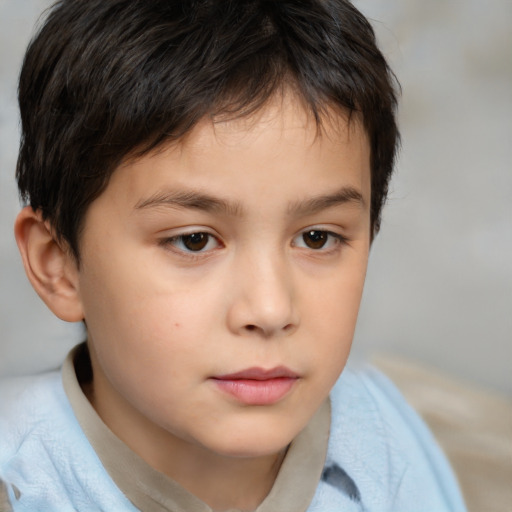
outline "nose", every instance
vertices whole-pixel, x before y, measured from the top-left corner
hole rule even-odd
[[[292,269],[283,256],[275,254],[269,254],[259,253],[243,259],[237,264],[232,280],[231,300],[227,320],[231,331],[238,335],[253,335],[266,338],[291,335],[299,326],[299,317],[293,281]]]

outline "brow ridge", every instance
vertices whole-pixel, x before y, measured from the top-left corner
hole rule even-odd
[[[144,200],[139,201],[135,206],[135,209],[140,210],[164,206],[169,207],[195,209],[213,213],[223,213],[231,215],[240,215],[242,208],[240,203],[218,198],[205,193],[193,191],[182,191],[171,191],[158,193]]]
[[[215,197],[205,193],[195,191],[180,190],[174,191],[159,192],[148,198],[140,201],[135,205],[135,210],[142,210],[161,207],[182,208],[195,209],[211,213],[222,213],[234,216],[241,215],[243,211],[242,205],[238,202]],[[330,194],[321,195],[302,201],[295,201],[288,206],[288,214],[303,216],[312,215],[326,209],[348,203],[364,208],[365,201],[360,191],[353,187],[345,186]]]
[[[354,187],[349,186],[345,186],[330,194],[321,195],[302,201],[296,201],[289,206],[288,214],[297,215],[314,215],[314,214],[329,208],[345,204],[352,204],[363,209],[367,205],[361,192]]]

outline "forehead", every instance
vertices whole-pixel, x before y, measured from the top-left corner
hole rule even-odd
[[[208,146],[213,138],[220,144],[236,149],[254,143],[264,134],[270,132],[284,144],[306,147],[314,145],[321,147],[336,149],[349,143],[368,144],[367,136],[359,115],[355,113],[351,114],[338,108],[325,108],[318,120],[309,107],[300,96],[288,90],[280,94],[276,94],[260,108],[249,115],[236,115],[223,114],[205,117],[189,132],[175,143],[168,146],[170,148],[177,146],[200,149],[202,145]]]
[[[327,111],[319,123],[294,95],[285,95],[275,98],[261,109],[249,116],[233,118],[222,116],[204,118],[180,140],[162,146],[150,153],[138,158],[127,159],[114,173],[107,189],[115,189],[135,207],[163,189],[176,187],[211,193],[217,196],[240,194],[237,199],[255,203],[262,199],[285,197],[287,189],[291,191],[289,202],[294,200],[293,194],[304,195],[329,192],[329,188],[347,186],[359,191],[366,205],[370,203],[370,150],[365,130],[356,115],[350,119],[341,112]]]

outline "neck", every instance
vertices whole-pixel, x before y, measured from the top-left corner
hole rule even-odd
[[[228,458],[205,452],[198,446],[194,453],[187,449],[186,456],[177,458],[181,463],[178,471],[168,466],[164,468],[164,464],[155,464],[156,468],[168,475],[208,505],[215,511],[219,512],[233,508],[249,512],[256,509],[269,493],[274,483],[285,454],[286,449],[280,453],[258,458]],[[173,456],[176,457],[176,451],[173,449]]]

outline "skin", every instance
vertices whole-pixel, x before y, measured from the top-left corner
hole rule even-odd
[[[80,267],[51,234],[51,227],[29,209],[21,213],[15,228],[27,271],[38,293],[59,317],[69,320],[86,320],[94,378],[85,393],[105,423],[151,466],[168,475],[218,511],[233,507],[251,511],[268,495],[287,447],[324,401],[346,363],[352,341],[365,277],[370,241],[370,156],[368,140],[359,122],[332,115],[319,134],[314,121],[291,96],[272,103],[248,119],[201,121],[184,140],[138,159],[125,162],[114,173],[105,191],[88,208],[80,244]],[[252,367],[271,368],[284,365],[299,376],[286,396],[271,405],[247,405],[222,391],[212,378]],[[36,251],[33,240],[45,239],[44,250]]]

